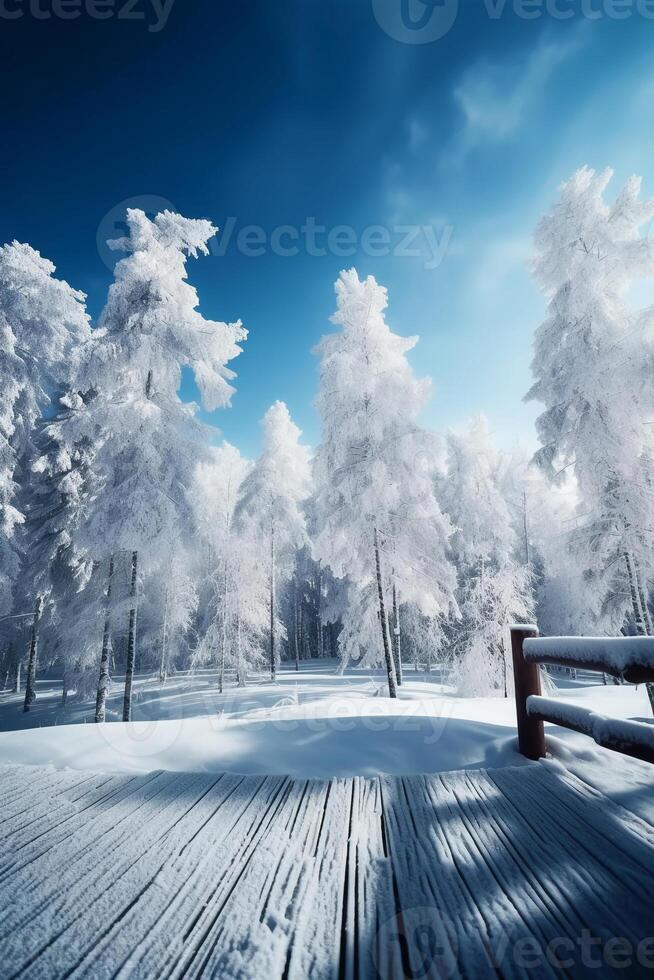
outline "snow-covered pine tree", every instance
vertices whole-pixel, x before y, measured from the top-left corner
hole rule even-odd
[[[219,693],[224,691],[226,668],[237,669],[241,683],[245,681],[241,646],[241,663],[238,658],[237,602],[239,562],[238,543],[234,527],[234,515],[241,486],[252,466],[251,462],[243,457],[235,446],[226,442],[213,450],[210,462],[201,464],[196,474],[196,486],[195,503],[199,530],[205,545],[204,576],[208,584],[207,605],[210,612],[193,655],[193,663],[219,663]]]
[[[75,427],[69,424],[72,416],[85,408],[79,393],[69,392],[61,397],[57,416],[40,422],[34,440],[35,458],[31,466],[29,486],[24,495],[25,522],[21,533],[26,546],[21,593],[37,602],[39,596],[47,599],[48,627],[47,645],[50,653],[61,662],[63,677],[63,698],[65,702],[71,671],[89,667],[89,657],[96,641],[97,627],[101,611],[98,602],[97,581],[100,571],[80,544],[78,531],[93,505],[94,490],[93,469],[95,447],[85,440],[68,443]],[[92,588],[88,588],[92,575],[96,575]],[[30,703],[26,692],[26,711]],[[78,597],[81,592],[85,593],[83,601]]]
[[[567,545],[594,597],[592,604],[602,611],[595,625],[596,631],[614,630],[631,611],[637,632],[648,630],[641,599],[645,591],[644,575],[650,575],[653,538],[651,483],[643,473],[643,451],[649,439],[643,423],[652,413],[641,404],[642,350],[639,315],[628,310],[624,294],[633,281],[654,271],[654,256],[646,239],[641,238],[641,228],[654,214],[654,201],[639,201],[640,178],[632,177],[610,206],[603,197],[613,172],[581,168],[562,186],[559,201],[537,227],[533,271],[548,302],[548,316],[536,333],[532,370],[536,380],[526,398],[544,403],[545,409],[536,422],[541,446],[534,459],[554,481],[572,469],[580,497],[576,520]]]
[[[355,269],[342,272],[336,283],[337,309],[331,320],[342,329],[323,338],[315,351],[320,355],[320,386],[317,404],[322,422],[322,442],[316,453],[314,471],[317,533],[314,545],[314,556],[329,566],[336,577],[348,579],[351,600],[345,613],[338,647],[344,664],[352,660],[386,664],[390,697],[396,697],[397,673],[389,618],[392,612],[394,585],[398,603],[414,602],[426,616],[446,617],[454,605],[455,571],[446,554],[451,525],[440,509],[434,490],[434,477],[439,465],[436,440],[417,425],[417,418],[430,392],[430,380],[416,378],[406,356],[418,340],[395,335],[384,321],[387,293],[371,276],[360,282]]]
[[[225,365],[241,351],[237,343],[247,336],[240,322],[229,324],[209,321],[199,313],[197,291],[187,282],[187,258],[208,253],[207,242],[217,231],[209,221],[188,219],[167,211],[150,220],[141,210],[127,210],[128,235],[109,245],[128,254],[117,265],[91,355],[85,363],[79,386],[93,393],[80,424],[91,440],[99,442],[96,467],[101,476],[101,488],[84,531],[90,552],[97,561],[122,553],[128,555],[130,570],[126,678],[123,718],[129,720],[131,713],[131,693],[136,651],[135,629],[139,575],[165,590],[175,578],[177,554],[182,540],[195,532],[194,515],[189,493],[197,463],[208,458],[209,431],[195,419],[195,407],[182,402],[178,394],[183,366],[192,371],[207,409],[228,405],[233,391],[230,381],[234,375]]]
[[[269,621],[269,660],[271,680],[275,679],[280,652],[279,645],[285,630],[279,616],[279,592],[293,575],[295,554],[308,543],[306,519],[303,507],[310,493],[310,469],[308,449],[300,443],[301,432],[292,420],[286,404],[278,400],[267,411],[262,422],[264,432],[263,451],[241,486],[236,514],[241,546],[267,558],[260,563],[261,573],[267,576]],[[247,588],[249,584],[242,580],[239,588]],[[252,587],[260,591],[260,585],[252,583]]]
[[[474,421],[467,435],[448,434],[447,477],[443,484],[442,502],[456,529],[451,539],[452,553],[458,570],[460,620],[452,626],[454,662],[460,692],[470,695],[485,695],[499,689],[506,697],[510,689],[509,626],[513,621],[529,622],[533,614],[530,570],[518,552],[521,543],[513,527],[511,513],[498,484],[500,461],[492,446],[487,421],[481,416]]]
[[[27,244],[15,242],[0,247],[0,378],[3,394],[0,416],[0,615],[8,615],[15,597],[20,604],[13,613],[17,616],[26,613],[25,604],[31,604],[33,624],[29,648],[25,706],[27,711],[35,696],[34,682],[39,628],[43,606],[43,594],[31,576],[33,566],[24,564],[31,536],[21,532],[31,479],[31,467],[37,454],[35,436],[37,422],[48,408],[52,397],[69,383],[74,375],[79,351],[90,336],[89,319],[85,311],[85,296],[54,276],[55,266]]]

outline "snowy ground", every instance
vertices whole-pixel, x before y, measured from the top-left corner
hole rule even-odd
[[[144,773],[158,769],[191,772],[224,772],[322,778],[359,775],[432,773],[461,769],[496,768],[526,763],[517,751],[514,701],[499,698],[469,699],[456,698],[437,672],[430,674],[407,672],[399,700],[388,699],[381,674],[352,670],[344,678],[336,675],[331,664],[303,663],[300,674],[285,668],[274,685],[262,678],[243,689],[232,687],[218,695],[215,675],[207,671],[171,678],[163,688],[154,677],[139,678],[133,723],[84,724],[93,718],[93,704],[71,702],[65,711],[60,708],[60,686],[55,678],[39,681],[38,699],[31,714],[23,715],[21,699],[5,692],[0,699],[0,762],[86,769],[96,772]],[[641,796],[643,788],[652,789],[651,768],[602,750],[586,737],[548,725],[549,746],[553,756],[574,770],[605,792]],[[651,719],[645,687],[602,685],[589,673],[576,680],[561,676],[559,697],[613,717]],[[119,682],[113,692],[110,717],[118,718],[121,694]],[[26,722],[33,727],[27,731],[17,729]]]

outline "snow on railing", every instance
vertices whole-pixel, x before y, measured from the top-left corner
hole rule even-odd
[[[602,637],[525,637],[523,648],[525,661],[533,663],[542,663],[598,671],[622,678],[631,683],[641,683],[654,680],[654,637],[639,636],[614,638]]]
[[[639,722],[605,718],[585,708],[541,697],[540,663],[580,669],[588,669],[611,674],[632,683],[654,682],[654,638],[646,637],[599,638],[589,637],[539,637],[536,626],[511,626],[511,638],[514,674],[519,747],[522,754],[531,759],[543,758],[546,754],[543,722],[547,721],[589,735],[601,746],[654,763],[654,726]]]
[[[527,712],[530,717],[542,721],[547,721],[590,736],[600,746],[650,762],[654,763],[654,726],[638,721],[610,718],[574,704],[538,696],[530,696],[527,701]]]

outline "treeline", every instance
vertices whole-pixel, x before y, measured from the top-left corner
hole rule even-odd
[[[104,720],[111,676],[125,673],[123,719],[130,719],[134,669],[158,671],[163,683],[170,670],[211,664],[221,686],[265,669],[273,680],[280,661],[336,656],[341,664],[384,665],[393,697],[405,667],[445,662],[462,694],[510,693],[509,622],[537,618],[543,632],[651,632],[650,591],[652,572],[652,313],[627,304],[633,282],[652,273],[652,251],[642,229],[654,213],[633,178],[610,206],[603,199],[610,175],[583,169],[562,187],[560,199],[538,228],[533,268],[548,305],[547,318],[536,333],[532,397],[546,406],[537,424],[541,447],[534,459],[497,452],[484,418],[443,440],[419,424],[431,384],[416,376],[406,357],[418,339],[399,336],[386,324],[386,290],[349,269],[337,279],[334,329],[318,344],[321,444],[311,453],[282,401],[271,406],[263,420],[263,448],[259,459],[249,462],[230,444],[212,445],[213,432],[179,396],[183,368],[191,369],[207,410],[228,406],[233,392],[231,363],[248,335],[242,325],[204,319],[185,266],[206,249],[216,230],[208,221],[129,210],[127,236],[111,244],[122,252],[101,318],[91,327],[82,294],[55,277],[55,267],[24,243],[0,247],[0,368],[4,392],[0,422],[0,657],[5,686],[25,687],[25,710],[34,702],[36,670],[56,665],[63,671],[63,696],[96,697],[96,720]]]

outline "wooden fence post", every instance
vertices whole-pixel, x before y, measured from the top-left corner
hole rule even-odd
[[[523,643],[526,638],[539,636],[535,626],[511,626],[511,640],[517,719],[519,750],[526,757],[533,760],[544,758],[546,754],[543,721],[528,716],[526,703],[529,696],[541,694],[539,665],[526,662],[523,655]]]

